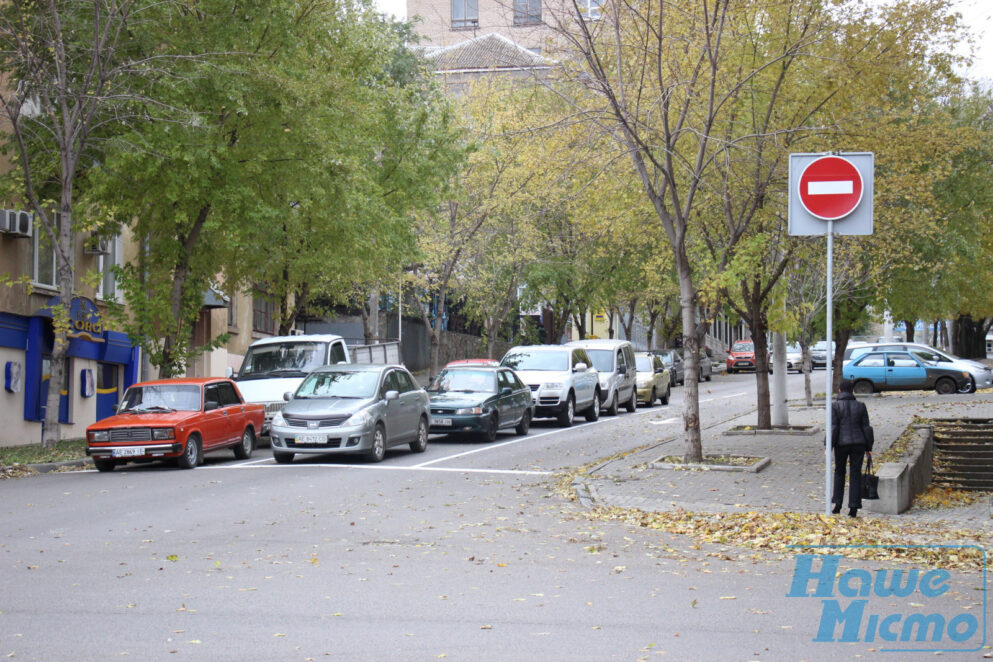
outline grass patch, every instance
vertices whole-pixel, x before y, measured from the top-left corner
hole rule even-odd
[[[85,452],[87,444],[85,439],[71,439],[59,441],[52,449],[45,449],[39,444],[22,446],[0,447],[0,466],[5,466],[19,464],[30,464],[54,462],[59,462],[69,460],[83,459],[87,456]]]

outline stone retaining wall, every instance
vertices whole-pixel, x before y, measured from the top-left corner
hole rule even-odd
[[[879,500],[863,500],[863,505],[868,511],[891,514],[899,514],[910,508],[916,495],[924,491],[931,482],[933,466],[933,428],[928,425],[913,425],[914,436],[910,443],[911,454],[905,461],[884,463],[875,468],[879,479]]]

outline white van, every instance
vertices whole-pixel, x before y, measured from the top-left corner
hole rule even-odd
[[[633,346],[629,341],[612,339],[591,339],[570,342],[566,344],[584,349],[599,374],[602,408],[606,414],[617,415],[620,404],[629,412],[635,412],[637,405],[637,373]]]

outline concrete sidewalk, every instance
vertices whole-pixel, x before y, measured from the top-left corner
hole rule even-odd
[[[726,430],[739,426],[756,425],[755,412],[704,427],[702,445],[705,454],[728,454],[769,457],[772,463],[760,472],[671,469],[650,466],[664,456],[682,456],[684,449],[681,435],[676,435],[641,451],[606,463],[596,468],[582,481],[591,504],[655,511],[684,510],[710,512],[758,511],[823,513],[825,508],[824,465],[824,401],[810,408],[791,402],[788,421],[792,425],[816,425],[817,434],[797,435],[762,433],[743,435],[725,435]],[[993,418],[993,393],[943,396],[917,393],[891,393],[860,398],[867,406],[875,434],[874,454],[878,456],[889,447],[911,423],[915,415],[932,418],[956,417]],[[956,527],[993,530],[990,495],[986,495],[976,503],[967,506],[937,510],[912,509],[900,515],[884,515],[861,510],[859,517],[910,518],[916,521],[944,520]]]

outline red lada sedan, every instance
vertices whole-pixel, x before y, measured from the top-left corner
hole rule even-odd
[[[264,405],[246,403],[233,380],[222,378],[177,378],[138,383],[127,389],[117,413],[86,428],[87,452],[100,472],[112,471],[119,464],[174,458],[181,468],[191,469],[202,463],[203,453],[231,447],[237,459],[247,459],[254,449],[256,438],[264,419]]]

